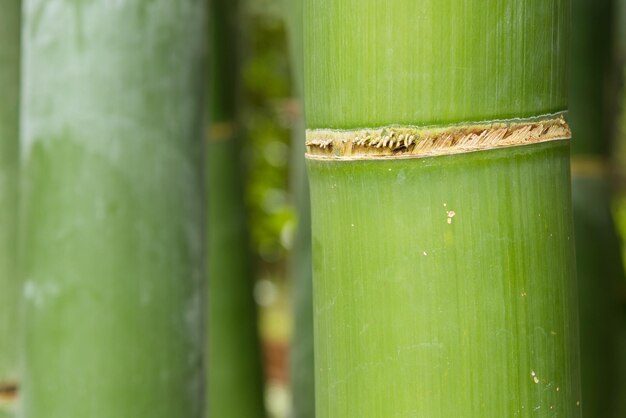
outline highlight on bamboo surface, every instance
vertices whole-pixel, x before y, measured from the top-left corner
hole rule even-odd
[[[210,45],[209,122],[206,148],[207,222],[207,274],[208,278],[207,357],[207,390],[206,415],[210,417],[233,418],[265,418],[263,395],[263,373],[257,322],[256,304],[253,295],[254,278],[250,250],[247,213],[245,208],[242,169],[243,131],[240,126],[239,104],[240,44],[239,28],[240,8],[238,0],[210,0]]]
[[[581,416],[577,310],[570,184],[569,127],[555,116],[567,110],[567,58],[570,10],[568,1],[445,1],[306,0],[305,5],[305,94],[312,210],[316,384],[316,416],[323,418],[494,416]],[[543,124],[557,127],[559,133],[544,128]]]
[[[17,253],[16,249],[18,206],[19,125],[18,109],[19,105],[20,39],[20,8],[21,4],[19,0],[0,0],[0,75],[0,138],[0,417],[14,417],[17,396],[18,380],[18,349],[16,341],[18,332],[18,318],[19,284],[17,270]]]
[[[202,94],[204,73],[206,13],[204,2],[193,0],[122,0],[114,2],[68,2],[60,0],[25,0],[23,7],[22,129],[22,193],[20,215],[20,267],[24,280],[23,335],[19,341],[23,356],[23,381],[20,390],[21,418],[113,417],[196,418],[203,416],[204,380],[203,285],[205,249],[202,195],[203,123]]]

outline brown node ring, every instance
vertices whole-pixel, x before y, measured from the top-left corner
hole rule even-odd
[[[335,130],[319,129],[307,130],[307,159],[337,159],[342,160],[416,158],[463,153],[507,147],[526,145],[571,138],[571,131],[563,116],[550,119],[515,122],[497,122],[486,124],[462,125],[428,128],[404,127],[393,126],[374,129],[348,130]]]

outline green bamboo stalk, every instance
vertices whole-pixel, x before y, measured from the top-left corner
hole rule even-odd
[[[20,0],[0,0],[0,74],[0,136],[0,418],[12,417],[14,413],[14,396],[18,385],[17,366],[17,303],[19,294],[16,267],[17,255],[16,251],[17,227],[19,129],[18,128],[20,48]]]
[[[292,192],[297,209],[298,221],[291,262],[291,272],[294,282],[293,304],[294,308],[294,332],[291,346],[290,365],[292,396],[292,418],[315,418],[314,363],[313,320],[311,240],[311,219],[308,180],[304,155],[306,151],[304,114],[302,110],[293,129],[292,145],[291,169],[290,173]],[[302,99],[304,90],[302,26],[302,0],[286,0],[288,30],[289,42],[295,93],[303,109]]]
[[[311,246],[311,218],[308,181],[305,171],[304,150],[296,154],[294,146],[294,156],[292,160],[293,181],[294,190],[299,189],[294,193],[298,214],[298,222],[297,233],[294,241],[292,261],[292,276],[294,280],[294,328],[291,349],[290,367],[292,394],[292,418],[315,418],[315,399],[313,321],[313,288]],[[294,141],[298,140],[304,145],[304,120],[299,120],[294,135]]]
[[[11,397],[7,396],[6,399],[1,400],[0,413],[0,418],[13,418],[17,415],[16,408],[16,402],[11,395]]]
[[[245,212],[242,206],[241,184],[233,180],[241,177],[241,170],[237,170],[240,154],[240,142],[234,139],[210,143],[208,149],[209,171],[208,175],[209,217],[209,268],[209,332],[208,417],[265,417],[263,398],[263,379],[255,305],[252,295],[253,277],[249,262],[247,234],[245,227]]]
[[[585,402],[585,417],[610,417],[614,413],[618,396],[618,358],[618,323],[620,312],[619,289],[624,277],[619,242],[611,212],[612,191],[609,164],[611,145],[610,121],[608,116],[612,114],[606,88],[612,72],[612,20],[614,9],[612,0],[575,0],[573,4],[573,23],[571,50],[572,61],[570,83],[570,105],[569,120],[573,130],[572,153],[573,206],[575,226],[581,333],[581,363],[582,391]]]
[[[246,210],[244,205],[241,160],[242,140],[241,131],[238,127],[239,119],[238,105],[239,53],[238,34],[239,2],[231,0],[211,0],[210,22],[212,54],[211,58],[210,109],[209,141],[207,146],[208,244],[209,309],[208,328],[208,403],[207,416],[225,418],[260,418],[265,416],[263,401],[263,378],[257,322],[256,305],[253,296],[253,274],[250,258]]]
[[[312,205],[316,387],[317,418],[446,417],[581,416],[575,273],[571,206],[568,128],[558,114],[568,108],[566,75],[570,12],[568,0],[535,1],[503,0],[389,0],[306,0],[305,5],[305,79],[307,134]]]
[[[618,372],[620,304],[619,280],[623,278],[619,240],[615,231],[611,215],[610,198],[612,194],[608,175],[596,173],[583,173],[573,168],[573,205],[575,226],[581,333],[581,378],[586,417],[612,417],[619,397],[618,388]],[[573,142],[578,140],[574,130]],[[574,160],[574,168],[580,161]]]
[[[617,41],[617,48],[619,60],[619,66],[618,70],[621,75],[621,90],[619,94],[621,109],[621,114],[618,121],[618,150],[619,154],[617,160],[621,169],[622,183],[624,180],[624,174],[626,174],[623,170],[626,153],[626,0],[618,0],[617,5],[618,11],[616,21],[617,21],[615,38]],[[616,412],[615,417],[621,417],[626,416],[626,282],[623,282],[621,291],[622,299],[621,331],[619,335],[620,339],[620,366],[619,376],[620,380],[619,385],[619,404]],[[624,205],[624,185],[620,184],[622,188],[621,205]],[[624,257],[626,253],[623,245],[622,256]],[[622,228],[622,240],[626,239]],[[625,219],[621,219],[622,227]]]
[[[23,396],[21,403],[23,418],[162,418],[203,416],[204,385],[202,313],[204,264],[202,185],[202,79],[205,44],[205,2],[198,0],[140,0],[100,1],[25,0],[23,11],[23,29],[22,184],[20,259],[24,279]]]
[[[624,202],[624,184],[625,174],[624,170],[626,158],[626,0],[617,0],[615,18],[615,48],[617,52],[617,72],[621,89],[617,91],[617,100],[620,112],[615,122],[617,134],[616,152],[614,158],[619,178],[619,197],[617,211],[618,218],[617,220],[621,230],[622,246],[622,259],[626,256],[625,248],[623,242],[626,237],[624,233]],[[622,311],[619,336],[619,366],[618,403],[616,413],[612,416],[617,417],[626,416],[626,282],[623,282],[620,291],[622,299]]]

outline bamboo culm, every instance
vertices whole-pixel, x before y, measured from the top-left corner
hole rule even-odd
[[[0,75],[0,147],[0,418],[11,418],[15,415],[16,394],[19,386],[17,368],[18,346],[17,348],[19,285],[17,270],[17,257],[16,244],[17,238],[18,192],[19,130],[18,126],[20,54],[20,10],[21,4],[19,0],[0,0]]]
[[[575,227],[581,334],[581,378],[585,417],[614,417],[618,396],[618,323],[620,316],[619,289],[624,280],[624,275],[619,242],[611,211],[612,197],[610,170],[610,152],[612,148],[610,109],[610,101],[605,87],[611,75],[613,21],[614,4],[609,0],[596,1],[575,0],[572,5],[572,25],[570,94],[569,121],[573,130],[572,155],[573,208]]]
[[[570,183],[569,130],[562,118],[567,108],[567,67],[570,10],[568,0],[540,2],[505,0],[436,1],[304,0],[305,89],[308,155],[312,208],[316,413],[317,418],[444,417],[582,416],[579,368],[577,299]]]
[[[241,159],[245,143],[239,123],[239,85],[240,37],[238,33],[240,14],[239,2],[231,0],[210,0],[210,50],[209,117],[206,178],[208,202],[208,298],[209,302],[207,335],[208,339],[207,416],[226,418],[261,418],[265,416],[263,393],[263,375],[260,344],[257,323],[256,303],[253,297],[254,274],[250,260],[248,223],[244,199],[244,190]]]
[[[312,271],[311,248],[311,219],[308,180],[304,155],[306,151],[304,113],[302,109],[293,128],[292,141],[291,186],[298,212],[298,223],[291,261],[291,274],[293,278],[294,332],[291,347],[290,365],[292,396],[292,410],[293,418],[315,418],[313,319]],[[302,14],[303,0],[285,0],[286,4],[289,42],[294,79],[294,92],[303,109],[303,73]]]
[[[204,339],[202,323],[204,261],[202,154],[202,75],[204,71],[206,10],[202,0],[176,0],[96,2],[69,2],[61,0],[25,0],[23,10],[22,191],[20,238],[20,260],[24,283],[24,330],[20,345],[24,356],[21,398],[22,418],[56,418],[79,417],[102,418],[199,418],[203,416],[204,380]]]

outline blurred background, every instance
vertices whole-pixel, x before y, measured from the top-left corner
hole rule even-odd
[[[269,417],[281,418],[289,416],[291,411],[291,397],[289,373],[289,349],[293,328],[293,320],[291,300],[290,253],[293,247],[298,219],[296,204],[290,181],[290,174],[292,155],[291,140],[301,115],[301,106],[294,87],[292,61],[290,55],[286,14],[283,0],[248,0],[241,3],[242,54],[241,59],[243,84],[241,90],[242,119],[248,143],[243,156],[246,204],[249,218],[251,246],[254,258],[254,296],[259,309],[259,326],[262,342],[266,384],[265,399]]]

